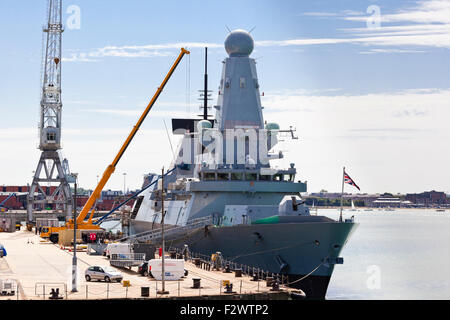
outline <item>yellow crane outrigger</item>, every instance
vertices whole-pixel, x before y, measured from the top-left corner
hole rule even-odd
[[[101,197],[101,192],[112,174],[115,170],[117,164],[137,132],[147,115],[151,109],[168,81],[185,54],[190,54],[190,52],[183,48],[181,48],[181,52],[164,79],[134,127],[133,128],[116,156],[111,164],[105,170],[101,179],[93,192],[88,199],[80,213],[76,219],[77,229],[81,230],[102,230],[99,226],[92,223],[92,219],[95,208],[93,208],[95,202]],[[45,231],[40,233],[42,238],[48,238],[53,242],[58,242],[58,235],[61,230],[69,229],[74,230],[74,221],[72,219],[66,222],[65,226],[57,227],[51,227],[45,228]],[[85,219],[91,209],[92,210],[87,222]]]

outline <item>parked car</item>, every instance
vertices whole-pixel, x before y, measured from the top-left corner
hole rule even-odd
[[[148,270],[148,261],[145,261],[141,263],[138,267],[138,273],[142,275],[143,276],[147,276],[149,275]]]
[[[92,266],[85,270],[85,277],[86,281],[97,280],[101,281],[103,280],[107,282],[115,281],[120,282],[122,281],[123,277],[121,273],[115,269],[109,266]]]

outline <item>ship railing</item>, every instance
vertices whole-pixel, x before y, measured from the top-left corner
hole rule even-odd
[[[165,228],[164,232],[165,236],[173,236],[179,233],[182,233],[194,229],[213,224],[213,216],[208,216],[204,217],[190,220],[186,225],[177,227]],[[122,241],[154,241],[160,239],[162,236],[162,230],[160,227],[159,229],[151,230],[125,237],[119,240]]]
[[[239,263],[232,260],[221,257],[217,260],[217,253],[210,256],[203,254],[190,251],[186,252],[186,248],[182,249],[178,248],[169,248],[168,252],[169,252],[172,258],[189,260],[195,265],[200,268],[208,270],[228,270],[232,272],[240,271],[244,275],[252,277],[257,281],[277,281],[281,285],[287,286],[289,283],[289,276],[280,272],[281,273],[276,273],[265,270],[261,268]]]

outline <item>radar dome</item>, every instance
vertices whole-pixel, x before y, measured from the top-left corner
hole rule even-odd
[[[254,42],[252,36],[248,32],[244,30],[239,29],[231,32],[227,37],[225,41],[225,49],[229,56],[248,56],[252,53],[254,46]]]

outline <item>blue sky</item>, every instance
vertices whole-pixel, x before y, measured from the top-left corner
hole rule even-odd
[[[450,115],[450,0],[409,1],[147,1],[65,0],[63,4],[65,31],[63,35],[63,153],[68,159],[73,172],[78,172],[82,187],[92,188],[121,145],[127,134],[175,59],[181,46],[186,45],[192,52],[179,66],[133,143],[119,164],[106,188],[123,189],[123,172],[127,173],[127,186],[134,189],[140,186],[144,172],[156,172],[170,163],[171,153],[163,122],[170,125],[170,118],[198,113],[197,90],[202,88],[203,72],[203,46],[209,46],[209,83],[215,102],[223,59],[226,55],[223,45],[228,29],[252,29],[256,47],[252,55],[256,59],[266,120],[279,122],[284,129],[294,124],[301,139],[280,144],[288,159],[279,166],[295,162],[302,180],[308,180],[309,191],[339,191],[342,166],[346,166],[364,192],[419,192],[430,188],[450,192],[450,175],[446,169],[450,153],[448,145],[449,132],[447,120]],[[0,93],[1,97],[0,154],[0,184],[22,185],[30,182],[39,158],[37,130],[39,108],[42,31],[46,13],[46,0],[0,1],[0,26],[2,34]],[[80,9],[80,28],[69,28],[74,13],[66,11],[71,5]],[[380,14],[378,20],[372,9],[375,5]],[[178,138],[171,136],[174,145]]]

